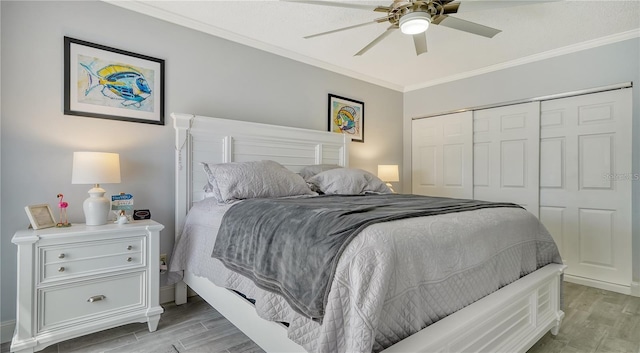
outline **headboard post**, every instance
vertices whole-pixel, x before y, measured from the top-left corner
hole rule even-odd
[[[189,131],[192,123],[193,115],[171,113],[173,119],[176,136],[175,143],[175,173],[176,183],[175,196],[176,200],[175,211],[175,237],[177,238],[181,233],[183,228],[184,222],[191,200],[191,194],[188,183],[189,178],[191,158],[189,158],[191,151],[191,139]]]
[[[349,136],[346,134],[342,134],[342,146],[340,149],[340,160],[339,165],[343,166],[344,167],[348,167],[349,165],[349,150],[348,148],[350,140]]]
[[[223,139],[223,162],[228,163],[232,161],[233,136],[225,136]]]
[[[316,164],[321,164],[323,157],[322,159],[323,153],[323,146],[320,142],[320,144],[316,145],[315,152],[315,156]]]

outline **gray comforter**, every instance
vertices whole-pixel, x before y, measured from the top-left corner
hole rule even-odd
[[[514,204],[410,195],[389,194],[358,196],[332,195],[310,198],[272,199],[250,199],[231,207],[225,215],[217,237],[212,256],[218,259],[227,267],[251,279],[260,287],[283,296],[294,310],[309,318],[322,322],[331,284],[340,255],[352,239],[363,229],[372,224],[414,217],[428,216],[490,208],[509,207],[520,207]]]
[[[255,312],[265,320],[288,322],[287,336],[308,351],[315,353],[368,353],[380,351],[529,273],[550,263],[562,263],[556,246],[548,232],[535,216],[521,208],[489,208],[471,211],[377,223],[367,227],[351,241],[340,257],[332,284],[322,324],[294,311],[282,296],[257,287],[252,280],[227,268],[211,255],[224,214],[234,205],[218,204],[214,197],[195,203],[187,216],[182,234],[178,240],[171,258],[169,278],[172,282],[181,279],[183,270],[196,276],[205,277],[216,285],[238,291],[255,300]]]

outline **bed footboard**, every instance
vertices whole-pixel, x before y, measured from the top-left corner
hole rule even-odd
[[[557,264],[550,264],[487,296],[394,345],[383,351],[383,353],[408,352],[442,353],[451,352],[525,352],[547,332],[551,330],[553,334],[557,334],[564,314],[560,307],[562,276],[565,266]]]
[[[416,352],[433,353],[472,352],[525,352],[547,332],[557,334],[564,315],[560,307],[560,297],[564,265],[550,264],[491,294],[386,349],[382,353]],[[264,320],[258,316],[253,306],[236,293],[216,286],[207,279],[185,272],[185,282],[204,299],[257,344],[267,352],[304,352],[303,348],[288,338],[286,328],[281,324]]]

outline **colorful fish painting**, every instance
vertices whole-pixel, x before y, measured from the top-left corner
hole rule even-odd
[[[329,94],[328,121],[328,130],[331,132],[347,135],[351,138],[351,141],[360,142],[364,142],[364,102],[359,101],[339,96],[333,94]]]
[[[344,133],[355,134],[357,133],[356,122],[357,112],[354,107],[348,106],[343,106],[338,111],[334,120],[335,125]]]
[[[116,100],[122,100],[121,104],[126,107],[131,106],[140,108],[143,101],[151,95],[152,91],[149,84],[143,74],[137,70],[129,66],[114,64],[105,66],[95,71],[88,64],[79,63],[85,69],[89,76],[88,85],[84,93],[87,97],[96,87],[102,87],[101,92],[105,97]]]

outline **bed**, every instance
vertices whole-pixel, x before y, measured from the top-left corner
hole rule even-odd
[[[561,308],[561,280],[564,267],[561,263],[550,263],[458,310],[442,319],[437,312],[422,317],[423,300],[417,302],[406,299],[407,287],[395,286],[392,293],[386,293],[383,285],[367,297],[367,291],[350,289],[362,287],[375,288],[377,276],[402,282],[379,268],[371,270],[377,274],[363,283],[354,284],[348,273],[355,265],[360,273],[366,273],[367,263],[359,260],[355,249],[365,249],[377,255],[383,253],[386,238],[380,234],[414,225],[415,219],[379,223],[365,228],[347,247],[340,260],[329,294],[339,299],[328,303],[323,321],[310,320],[294,310],[279,296],[252,285],[250,280],[218,264],[200,265],[198,257],[210,261],[212,238],[196,234],[216,228],[228,208],[203,199],[207,177],[199,162],[218,163],[270,160],[278,162],[295,173],[309,165],[332,164],[348,167],[348,141],[344,135],[317,131],[181,114],[172,114],[176,135],[176,250],[173,255],[170,275],[179,276],[176,286],[176,304],[186,303],[187,285],[267,352],[338,351],[427,352],[524,352],[547,332],[557,333],[564,314]],[[469,225],[469,214],[474,222],[497,224],[498,213],[508,213],[526,219],[526,211],[485,209],[466,214],[463,222],[460,213],[439,216],[437,226]],[[418,322],[402,323],[400,330],[392,327],[403,316],[435,322],[428,325]],[[403,312],[390,311],[394,301],[404,302]],[[377,237],[381,245],[369,246],[365,239]],[[209,219],[196,216],[213,211],[215,215]],[[187,248],[197,249],[197,254],[182,252]],[[397,319],[393,325],[384,320],[393,316]],[[215,277],[217,272],[225,272],[224,278]],[[468,284],[467,290],[472,291],[473,286]],[[431,217],[421,217],[422,221]]]

